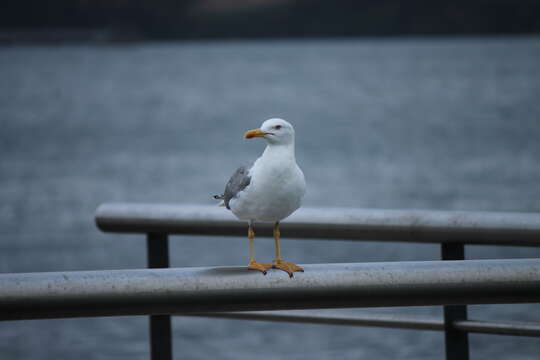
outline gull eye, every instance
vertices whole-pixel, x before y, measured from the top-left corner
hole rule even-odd
[[[277,125],[273,127],[277,130],[278,130],[282,128],[282,126],[281,125]]]

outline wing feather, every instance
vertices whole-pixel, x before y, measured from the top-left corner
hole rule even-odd
[[[229,203],[231,199],[237,197],[238,193],[242,191],[250,184],[251,178],[248,174],[250,170],[245,167],[239,167],[231,177],[226,185],[225,190],[223,197],[224,202],[226,207],[230,210]]]

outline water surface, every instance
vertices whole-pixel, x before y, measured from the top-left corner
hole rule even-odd
[[[540,38],[511,38],[314,41],[301,42],[183,43],[95,46],[7,46],[0,49],[0,272],[18,272],[139,268],[146,266],[143,236],[102,234],[94,226],[93,215],[98,204],[109,201],[131,201],[212,204],[211,194],[219,193],[236,166],[250,163],[263,149],[262,142],[242,140],[242,133],[272,116],[284,117],[294,123],[297,133],[297,158],[308,180],[307,206],[439,209],[540,212]],[[439,333],[381,329],[271,323],[177,317],[174,321],[175,358],[260,359],[426,359],[443,358],[443,336]],[[141,317],[0,322],[0,352],[5,359],[148,359],[147,320]],[[285,258],[302,263],[419,260],[438,259],[437,245],[362,242],[287,240],[282,245]],[[244,238],[172,237],[172,266],[238,265],[247,263],[247,242]],[[472,359],[538,359],[540,340],[514,337],[471,335]],[[538,305],[471,306],[471,318],[540,321]],[[469,258],[513,258],[540,257],[538,248],[474,247],[467,248]],[[261,239],[255,243],[259,260],[271,260],[273,242]],[[372,310],[379,312],[440,314],[440,308]],[[287,238],[285,223],[281,234]]]

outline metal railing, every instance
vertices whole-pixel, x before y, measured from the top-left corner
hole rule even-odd
[[[496,321],[480,321],[467,318],[467,304],[517,303],[540,302],[540,259],[500,260],[465,260],[464,244],[540,246],[540,214],[347,209],[301,209],[281,225],[288,238],[424,242],[441,244],[441,261],[302,265],[307,272],[296,275],[293,281],[279,272],[270,272],[264,278],[242,267],[224,267],[169,269],[168,234],[245,236],[247,226],[220,207],[138,204],[104,204],[96,211],[96,225],[105,232],[147,233],[148,270],[97,271],[0,275],[0,319],[7,320],[86,316],[150,315],[151,359],[172,359],[171,314],[271,321],[283,321],[445,331],[446,359],[469,359],[468,332],[540,337],[540,324]],[[414,305],[444,305],[443,319],[379,315],[353,315],[314,313],[300,309],[389,306],[409,306]],[[260,224],[257,236],[271,236],[271,224]]]
[[[293,281],[279,272],[270,272],[265,276],[260,276],[244,267],[214,267],[124,270],[0,274],[0,300],[1,318],[5,320],[127,315],[196,314],[208,312],[366,307],[379,307],[460,304],[491,304],[540,302],[540,259],[500,260],[389,262],[303,265],[306,272],[295,277]]]
[[[287,238],[312,239],[385,241],[498,245],[525,246],[540,246],[540,213],[511,213],[405,210],[392,210],[333,208],[328,209],[302,208],[285,220],[282,225],[287,233]],[[149,233],[199,235],[246,236],[246,223],[237,220],[230,212],[216,206],[189,206],[166,204],[138,204],[112,203],[101,205],[96,212],[96,224],[102,231],[125,233]],[[257,224],[257,236],[272,236],[272,223]]]
[[[288,311],[254,311],[214,313],[206,313],[198,316],[221,318],[283,322],[337,325],[379,327],[388,328],[422,330],[445,331],[445,325],[443,319],[424,316],[404,316],[381,314],[354,314],[309,312],[290,310]],[[452,324],[456,329],[470,333],[506,335],[540,337],[540,324],[523,322],[507,321],[499,321],[495,322],[470,320],[460,320]]]
[[[355,209],[307,209],[303,208],[292,215],[282,226],[289,238],[390,241],[441,243],[441,260],[465,260],[465,244],[524,246],[540,246],[540,214],[526,213],[463,212],[447,211]],[[245,224],[236,220],[230,213],[216,207],[204,206],[187,206],[160,204],[126,204],[118,203],[101,205],[96,212],[96,224],[103,231],[113,232],[148,233],[148,256],[168,259],[167,234],[245,236]],[[467,319],[466,303],[473,303],[471,298],[457,306],[455,300],[446,299],[442,324],[445,333],[446,359],[469,359],[468,332],[479,331],[502,334],[538,336],[537,324],[511,324],[499,322],[472,322]],[[210,315],[241,319],[260,319],[280,321],[291,318],[280,314],[229,313]],[[400,319],[392,322],[379,318],[377,322],[365,317],[356,322],[366,322],[374,326],[384,326],[395,325],[400,328],[413,328],[419,324],[409,319]],[[151,338],[156,339],[170,330],[170,319],[159,326],[151,327]],[[296,314],[295,321],[326,323],[330,319]],[[258,236],[271,236],[271,224],[260,224],[257,228]],[[336,323],[342,322],[342,318],[333,318]],[[441,321],[430,319],[431,325]],[[492,282],[486,278],[486,283]]]

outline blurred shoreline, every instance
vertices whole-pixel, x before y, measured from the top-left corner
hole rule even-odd
[[[244,39],[320,38],[454,35],[458,36],[516,34],[540,34],[540,2],[531,0],[517,2],[509,0],[493,0],[487,4],[482,1],[427,2],[420,0],[409,1],[405,4],[399,0],[369,1],[345,1],[331,2],[319,0],[241,0],[223,2],[214,0],[196,1],[186,0],[150,2],[146,1],[128,2],[119,0],[107,1],[75,1],[61,0],[50,2],[8,0],[0,13],[0,43],[29,42],[123,42],[153,40]]]
[[[186,44],[218,44],[241,43],[287,43],[354,42],[358,41],[367,42],[392,42],[397,41],[421,43],[424,41],[429,42],[434,40],[443,42],[455,40],[462,42],[481,40],[487,42],[505,40],[519,41],[540,38],[540,33],[508,34],[450,34],[404,35],[335,36],[332,35],[308,38],[291,36],[287,37],[270,37],[260,38],[242,37],[220,38],[167,39],[151,39],[135,33],[110,31],[103,29],[75,30],[71,29],[48,29],[38,31],[28,30],[0,31],[0,46],[35,45],[51,46],[62,45],[74,46],[81,45],[125,45],[164,44],[179,43]]]

